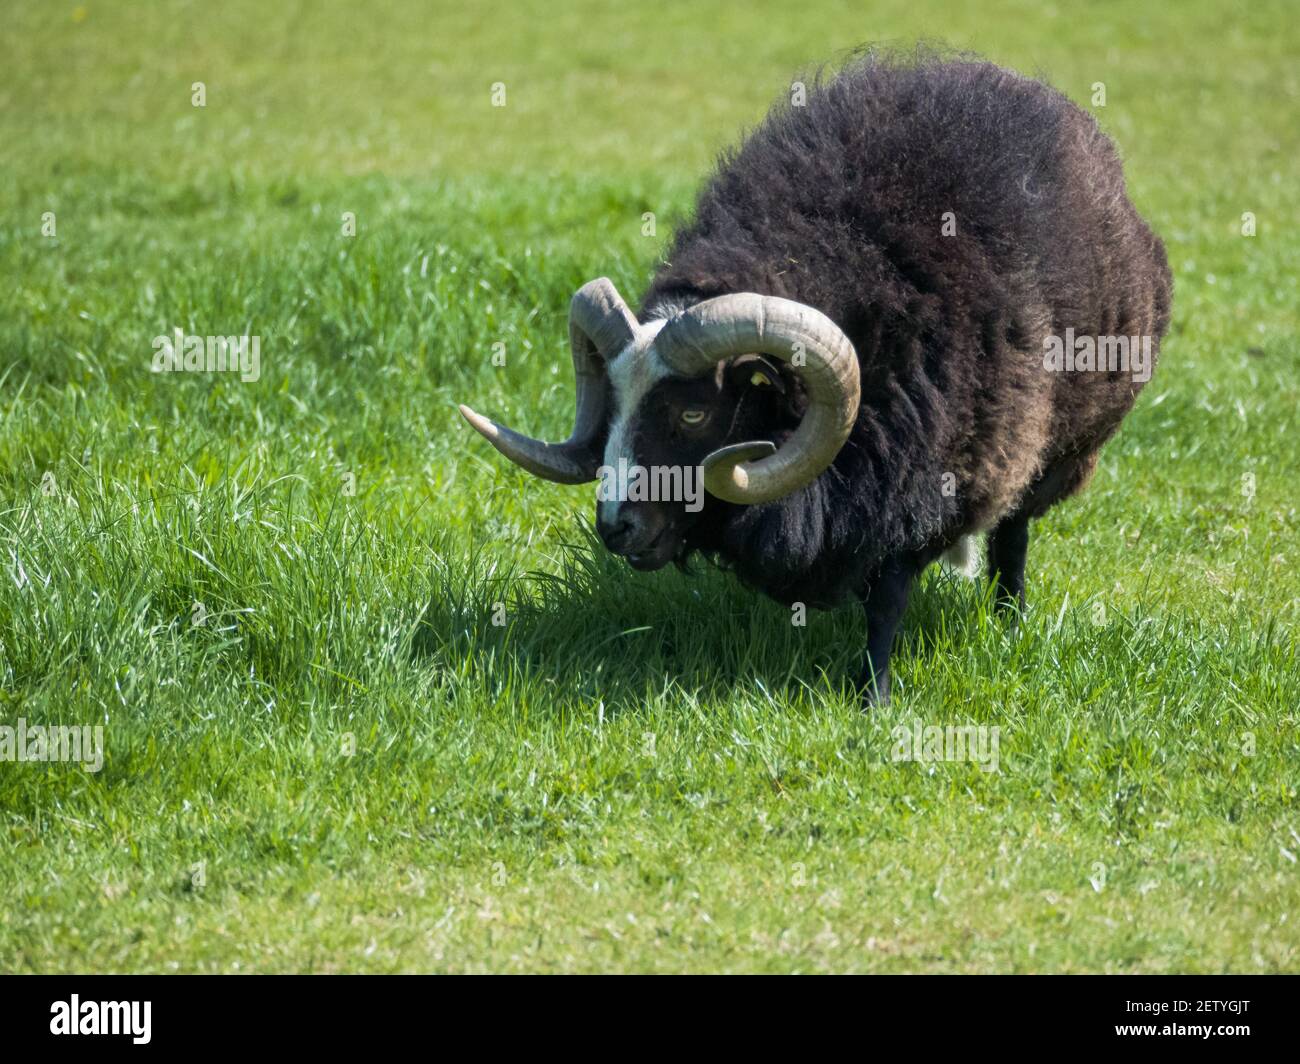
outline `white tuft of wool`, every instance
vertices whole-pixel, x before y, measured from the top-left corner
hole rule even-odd
[[[965,535],[940,556],[942,564],[955,573],[968,579],[973,579],[978,575],[980,567],[979,551],[974,535]]]

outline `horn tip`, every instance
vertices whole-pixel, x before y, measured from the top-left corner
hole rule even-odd
[[[492,439],[497,435],[495,426],[490,420],[479,414],[464,404],[458,404],[459,413],[473,428],[488,439]]]

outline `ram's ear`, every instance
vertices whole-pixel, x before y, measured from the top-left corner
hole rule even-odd
[[[786,391],[785,382],[776,364],[765,356],[758,354],[746,354],[738,356],[728,367],[727,372],[729,381],[737,388],[771,388],[784,395]]]

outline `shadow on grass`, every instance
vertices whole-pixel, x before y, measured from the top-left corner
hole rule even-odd
[[[478,682],[497,694],[529,682],[554,685],[557,703],[603,701],[607,716],[636,706],[670,688],[695,701],[729,700],[745,689],[757,696],[794,704],[810,695],[857,700],[853,685],[860,671],[865,645],[865,620],[857,605],[800,616],[699,560],[685,574],[670,568],[651,574],[635,573],[601,547],[589,526],[582,526],[582,541],[564,545],[560,574],[507,572],[478,553],[468,560],[439,562],[432,595],[413,641],[414,656],[454,672],[472,672]],[[928,635],[943,626],[945,612],[970,606],[954,600],[948,578],[928,579],[917,590],[894,654],[927,653]]]

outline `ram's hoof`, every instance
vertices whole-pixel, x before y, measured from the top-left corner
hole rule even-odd
[[[861,694],[861,707],[864,712],[880,707],[887,706],[890,702],[890,681],[887,673],[878,682],[870,677],[859,682],[859,687]]]

